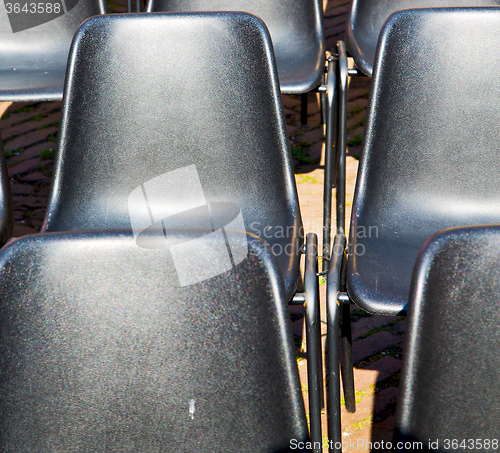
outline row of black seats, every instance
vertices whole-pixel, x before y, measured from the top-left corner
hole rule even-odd
[[[240,450],[284,451],[305,448],[308,437],[285,305],[294,298],[300,253],[306,250],[306,296],[310,326],[318,325],[316,239],[311,235],[305,249],[279,94],[279,84],[270,38],[263,23],[242,13],[110,16],[92,18],[78,31],[70,54],[54,183],[43,233],[85,229],[93,232],[44,234],[12,242],[1,253],[3,290],[1,348],[4,445],[12,451],[44,451],[55,445],[64,451],[124,451],[201,450],[233,451],[237,435]],[[416,263],[413,285],[410,276],[420,248],[427,238],[444,227],[497,222],[496,88],[499,76],[492,71],[477,77],[477,66],[495,63],[498,8],[407,10],[393,15],[384,28],[375,67],[364,149],[361,161],[348,248],[344,234],[336,235],[328,281],[329,339],[329,445],[336,451],[340,444],[337,325],[341,310],[351,298],[366,310],[388,314],[412,312],[398,424],[399,437],[444,446],[447,439],[468,441],[479,434],[493,442],[497,426],[484,420],[498,411],[486,398],[495,394],[495,344],[480,327],[493,329],[496,309],[466,305],[473,295],[487,304],[495,290],[498,227],[475,227],[445,232],[430,241]],[[319,329],[313,328],[308,346],[311,372],[311,440],[322,443],[316,417],[321,404]],[[490,362],[473,370],[475,390],[463,382],[455,399],[448,375],[462,372],[459,364],[446,369],[438,362],[453,357],[475,359],[489,353]],[[474,314],[482,316],[470,333],[458,331],[463,310],[469,321]],[[481,43],[481,52],[468,54],[462,51],[472,38]],[[485,341],[480,347],[463,351],[477,336]],[[475,399],[485,396],[478,411]],[[8,207],[8,182],[3,185]],[[471,284],[481,276],[481,287]]]
[[[320,92],[327,147],[325,176],[329,190],[324,191],[324,210],[323,255],[329,257],[332,201],[331,181],[335,159],[333,155],[335,138],[336,105],[334,96],[336,80],[334,59],[325,50],[323,26],[323,6],[320,0],[253,1],[245,0],[149,0],[146,6],[147,12],[200,12],[245,11],[256,15],[264,21],[272,39],[281,92],[285,94],[301,94],[301,123],[307,123],[307,96],[309,92]],[[73,0],[69,1],[39,0],[32,2],[10,2],[0,6],[0,101],[46,101],[62,99],[70,43],[79,24],[89,17],[106,13],[106,3],[102,0]],[[124,38],[124,46],[133,46],[133,35]]]
[[[343,78],[363,72],[372,76],[364,138],[360,160],[348,240],[342,233],[335,237],[328,280],[328,337],[330,385],[339,359],[330,353],[338,348],[339,305],[347,308],[351,302],[371,313],[387,315],[408,315],[408,320],[393,448],[399,451],[489,451],[498,449],[499,436],[497,403],[499,378],[498,310],[500,209],[499,152],[500,58],[500,8],[489,1],[410,1],[375,2],[354,0],[347,35],[347,48],[358,68],[343,71]],[[351,357],[344,351],[346,407],[355,410]],[[339,410],[338,392],[330,386],[328,407],[335,417]],[[348,317],[342,335],[348,352],[350,340]],[[330,417],[329,432],[337,435],[334,417]]]
[[[0,340],[1,451],[270,451],[306,451],[308,439],[321,443],[322,384],[316,235],[308,234],[305,242],[280,95],[280,87],[270,35],[261,19],[246,13],[100,15],[89,19],[78,29],[70,50],[52,189],[42,234],[11,241],[0,252],[1,319]],[[310,422],[309,435],[286,303],[306,304]],[[2,155],[4,226],[4,241],[10,236],[12,220],[4,159]],[[305,254],[304,293],[296,294],[301,254]]]

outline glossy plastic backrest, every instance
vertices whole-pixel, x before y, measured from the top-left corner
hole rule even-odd
[[[281,88],[284,93],[305,93],[319,85],[324,72],[324,62],[325,55],[323,25],[323,12],[322,3],[318,0],[148,0],[147,11],[243,11],[255,14],[263,20],[268,28],[272,38],[277,64]]]
[[[408,442],[405,448],[397,448],[398,451],[430,451],[429,445],[434,450],[470,451],[489,451],[498,447],[498,431],[500,387],[500,357],[498,353],[500,346],[500,284],[500,225],[449,229],[428,240],[418,259],[413,278],[397,413],[395,442]],[[423,442],[423,448],[417,445],[411,442]]]
[[[500,222],[500,185],[497,178],[500,165],[500,124],[498,110],[500,99],[500,55],[500,7],[483,8],[429,9],[406,10],[393,14],[383,28],[373,77],[362,153],[355,195],[349,240],[355,257],[349,260],[348,285],[355,301],[370,311],[396,314],[406,309],[411,272],[418,251],[428,237],[446,227]],[[495,68],[477,76],[477,67]],[[474,41],[474,52],[463,52]]]
[[[48,0],[33,2],[1,2],[0,7],[0,101],[36,101],[61,99],[69,50],[74,34],[82,22],[89,17],[106,12],[106,3],[102,0]]]
[[[140,248],[130,233],[108,232],[49,234],[21,238],[0,251],[0,405],[0,449],[19,452],[53,450],[99,452],[215,451],[219,452],[289,451],[291,440],[307,441],[307,426],[296,362],[292,335],[280,270],[272,254],[262,241],[246,235],[233,236],[233,242],[249,249],[248,257],[232,270],[191,285],[180,286],[177,262],[169,250]],[[169,231],[168,237],[182,241],[189,239],[189,232]],[[208,249],[214,238],[207,236]]]
[[[0,146],[0,246],[2,246],[13,236],[14,222],[14,213],[13,202],[5,157],[2,146]]]
[[[260,236],[272,243],[286,279],[287,294],[291,296],[297,280],[302,232],[299,207],[271,42],[265,26],[256,16],[240,13],[158,14],[100,16],[88,20],[77,33],[71,53],[52,190],[43,231],[127,228],[140,230],[158,222],[158,227],[215,228],[225,225],[241,214],[240,228]],[[196,209],[209,211],[199,216]],[[188,211],[193,215],[181,218]]]
[[[375,0],[353,0],[345,38],[347,51],[353,56],[357,67],[365,74],[371,76],[372,74],[375,55],[379,34],[386,19],[393,13],[402,9],[424,7],[481,6],[500,5],[500,0]]]

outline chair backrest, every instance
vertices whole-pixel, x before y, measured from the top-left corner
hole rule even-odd
[[[364,251],[364,255],[349,261],[349,279],[378,268],[384,275],[394,271],[380,267],[380,257],[392,253],[391,261],[401,263],[398,257],[405,256],[406,275],[402,276],[402,266],[386,281],[388,286],[402,288],[402,302],[398,301],[399,310],[406,304],[412,267],[419,250],[426,239],[439,230],[454,226],[493,223],[500,223],[500,185],[497,178],[500,165],[500,117],[498,109],[500,102],[500,71],[493,70],[476,77],[476,67],[500,68],[500,7],[478,8],[423,9],[400,11],[391,16],[383,28],[372,81],[363,148],[357,181],[350,232],[350,245]],[[472,40],[475,44],[473,51],[463,53]],[[382,285],[374,280],[373,286],[382,291]]]
[[[82,22],[89,17],[106,13],[106,4],[104,0],[48,0],[37,2],[4,2],[0,4],[0,69],[2,76],[0,87],[0,99],[13,101],[47,99],[61,99],[65,71],[70,47],[74,34]]]
[[[386,19],[393,13],[399,10],[408,8],[429,7],[477,6],[500,5],[500,0],[386,0],[382,1],[362,0],[353,0],[345,38],[347,51],[353,56],[357,66],[361,71],[370,76],[372,75],[374,61],[379,34]]]
[[[500,387],[500,357],[498,353],[500,349],[500,264],[500,225],[449,229],[430,239],[421,253],[414,272],[407,324],[406,340],[397,410],[395,443],[402,442],[396,449],[402,451],[442,450],[465,451],[472,449],[476,451],[490,451],[498,448],[498,431]]]
[[[300,442],[308,440],[307,425],[296,363],[293,338],[280,271],[271,251],[256,237],[233,234],[233,242],[249,249],[248,255],[239,266],[210,279],[186,286],[179,284],[179,264],[167,249],[147,249],[139,247],[130,232],[99,232],[52,234],[24,237],[11,243],[0,252],[0,313],[0,403],[1,449],[13,451],[90,451],[94,452],[157,451],[288,451],[294,439]],[[168,231],[169,238],[186,241],[191,233]],[[204,240],[209,244],[215,240],[209,235]]]
[[[281,90],[285,93],[305,93],[319,85],[324,72],[324,62],[325,55],[323,25],[323,9],[321,0],[148,0],[147,11],[152,12],[167,11],[171,12],[222,11],[245,11],[256,15],[262,19],[268,28],[272,38],[280,80]]]
[[[238,217],[241,222],[232,229],[242,229],[261,236],[273,245],[286,279],[287,294],[293,294],[299,270],[299,251],[303,236],[297,195],[270,38],[262,22],[254,16],[242,13],[159,14],[97,16],[86,21],[77,34],[72,48],[61,118],[58,153],[56,157],[53,185],[43,231],[128,228],[140,231],[156,223],[158,227],[220,228]]]
[[[13,235],[14,223],[14,213],[13,202],[5,157],[2,146],[0,149],[0,247],[4,245]]]

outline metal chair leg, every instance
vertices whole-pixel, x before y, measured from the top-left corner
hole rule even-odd
[[[331,55],[328,59],[327,79],[326,81],[327,91],[326,95],[327,101],[327,107],[324,113],[326,121],[325,152],[324,186],[323,209],[323,246],[322,255],[326,258],[330,258],[331,230],[332,206],[332,187],[335,180],[334,174],[336,162],[335,151],[333,147],[335,131],[335,115],[336,89],[337,85],[336,80],[336,58]],[[323,260],[322,271],[328,270],[328,260]]]
[[[321,347],[321,328],[320,315],[318,271],[317,255],[318,244],[317,235],[313,233],[309,233],[306,237],[305,258],[305,266],[304,287],[306,295],[306,334],[308,365],[309,412],[310,416],[310,433],[314,448],[313,453],[321,453],[322,432],[321,431],[321,409],[324,403],[323,392],[322,358]]]
[[[307,124],[308,112],[308,93],[302,93],[301,96],[301,125],[305,125]]]
[[[327,319],[328,329],[327,333],[328,355],[328,384],[327,401],[329,453],[340,453],[342,440],[341,433],[340,404],[340,384],[339,361],[339,335],[340,305],[337,299],[337,296],[341,288],[341,269],[344,252],[346,244],[346,237],[342,234],[337,234],[334,239],[331,259],[327,282]]]

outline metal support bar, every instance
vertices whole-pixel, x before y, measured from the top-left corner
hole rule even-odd
[[[307,124],[308,112],[308,93],[302,93],[301,96],[301,125],[305,125]]]
[[[349,68],[347,71],[348,76],[352,76],[369,77],[358,69],[354,68]]]
[[[304,293],[296,293],[290,303],[290,305],[302,305],[306,303],[307,299],[306,294]]]
[[[130,13],[132,12],[132,0],[127,0],[127,12]]]
[[[352,413],[356,411],[354,380],[353,368],[352,347],[352,339],[350,313],[350,304],[341,304],[340,308],[341,312],[341,334],[342,356],[342,365],[341,370],[345,404],[347,412]]]
[[[141,12],[141,0],[136,0],[136,12]]]
[[[339,343],[339,335],[340,305],[337,300],[337,296],[341,289],[341,270],[346,244],[346,237],[342,234],[337,234],[334,239],[329,272],[327,280],[327,345],[328,349],[327,366],[328,386],[327,401],[329,453],[338,453],[342,451],[341,445],[342,439],[341,435],[340,402]]]
[[[324,405],[321,342],[321,329],[319,295],[319,285],[318,278],[316,274],[318,270],[317,257],[317,252],[318,244],[317,235],[313,233],[309,233],[306,237],[305,272],[304,279],[304,287],[307,299],[306,310],[306,337],[307,347],[309,408],[310,420],[310,434],[314,453],[321,453],[322,434],[321,429],[321,409]]]
[[[336,146],[337,160],[336,164],[337,170],[336,200],[337,204],[337,234],[345,234],[345,208],[346,186],[346,129],[347,107],[347,56],[344,43],[339,40],[337,44],[338,56],[338,88],[339,92],[338,101],[338,111],[337,142]]]
[[[331,55],[327,60],[327,67],[326,84],[327,88],[326,99],[326,108],[324,112],[326,125],[325,148],[324,188],[323,207],[323,256],[330,257],[331,229],[332,203],[332,186],[334,181],[334,177],[333,173],[336,160],[333,147],[334,142],[335,126],[335,120],[334,116],[336,96],[336,59]],[[328,261],[323,260],[322,270],[328,270]]]

